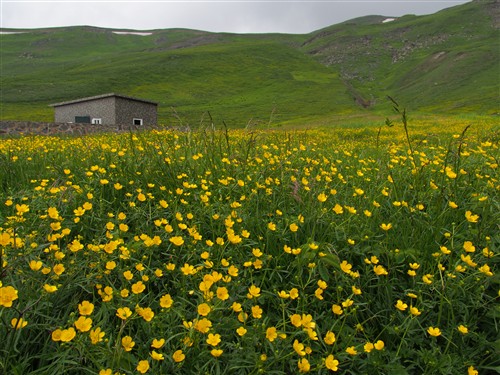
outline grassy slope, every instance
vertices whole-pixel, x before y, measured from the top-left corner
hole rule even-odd
[[[499,32],[493,25],[498,22],[498,5],[491,1],[469,3],[444,10],[435,14],[421,17],[406,16],[392,22],[381,23],[382,17],[366,17],[324,29],[312,34],[310,39],[303,44],[302,49],[341,73],[343,78],[365,99],[380,104],[387,93],[414,108],[422,111],[472,112],[497,113],[499,109],[497,104],[499,91],[498,66]]]
[[[231,126],[244,126],[251,118],[255,121],[284,121],[297,117],[308,117],[336,112],[340,107],[344,113],[356,110],[338,76],[309,56],[289,46],[294,38],[287,38],[288,44],[281,43],[279,36],[245,36],[172,30],[159,32],[152,36],[115,35],[109,31],[84,28],[49,30],[46,34],[35,33],[2,36],[4,48],[2,86],[3,118],[19,118],[51,120],[52,112],[49,103],[107,92],[118,92],[156,100],[160,103],[160,118],[170,120],[173,106],[184,122],[199,123],[204,111],[210,111],[216,121],[224,120]]]
[[[329,118],[364,113],[370,116],[389,108],[384,95],[392,95],[411,110],[486,113],[497,113],[498,83],[498,70],[498,32],[492,26],[490,2],[473,2],[424,17],[406,16],[393,22],[382,24],[383,16],[368,16],[330,27],[308,35],[263,34],[259,35],[218,34],[192,30],[155,30],[152,36],[117,35],[108,30],[89,27],[80,27],[33,30],[27,34],[2,35],[0,119],[52,120],[51,103],[109,92],[115,92],[147,98],[160,102],[160,122],[169,124],[181,122],[193,125],[209,121],[206,112],[210,112],[217,125],[224,121],[230,126],[244,126],[249,123],[322,122]],[[364,109],[359,103],[371,104],[370,110]]]

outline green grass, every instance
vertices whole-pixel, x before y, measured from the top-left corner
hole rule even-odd
[[[498,113],[498,65],[495,53],[498,48],[498,30],[493,28],[489,10],[492,2],[472,2],[428,16],[405,16],[393,22],[381,24],[382,17],[365,17],[340,24],[306,35],[268,34],[256,35],[220,34],[191,30],[154,30],[152,36],[117,35],[106,29],[79,27],[33,30],[24,34],[0,35],[2,47],[0,113],[0,119],[51,121],[53,117],[52,103],[110,92],[134,95],[159,102],[159,121],[167,125],[188,124],[194,128],[210,114],[219,126],[223,120],[229,127],[243,127],[249,124],[287,123],[291,121],[325,121],[335,115],[352,115],[384,113],[387,109],[386,94],[397,98],[403,103],[412,105],[412,111],[490,114]],[[373,103],[369,109],[365,109],[355,102],[355,98]],[[401,57],[393,63],[393,54]]]

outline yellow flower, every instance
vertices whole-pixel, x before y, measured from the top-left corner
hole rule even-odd
[[[227,271],[229,275],[233,277],[237,277],[238,276],[238,272],[239,272],[238,268],[233,265],[231,265],[228,269],[228,271]]]
[[[302,324],[302,319],[300,314],[293,314],[290,318],[292,325],[294,325],[296,327],[300,327]]]
[[[332,344],[336,341],[336,337],[334,333],[330,331],[327,331],[326,335],[325,333],[324,342],[328,345],[334,345]]]
[[[80,315],[85,315],[83,316],[91,315],[94,309],[94,304],[86,300],[82,301],[78,306],[78,308]]]
[[[331,353],[325,360],[325,365],[327,369],[334,371],[338,371],[338,369],[339,361],[335,359],[333,355]]]
[[[342,315],[343,311],[340,305],[335,304],[333,305],[332,306],[332,312],[337,315]]]
[[[118,308],[116,314],[120,319],[125,320],[132,315],[132,311],[127,307],[122,307],[124,308]]]
[[[318,287],[315,291],[315,295],[317,299],[322,300],[325,298],[322,295],[324,291],[323,289],[319,288]]]
[[[431,326],[431,327],[428,328],[427,331],[431,336],[437,337],[441,335],[441,333],[440,329],[436,327],[436,328]]]
[[[174,352],[172,356],[173,359],[175,363],[181,362],[185,359],[185,355],[182,350],[178,350]]]
[[[290,298],[293,299],[297,299],[299,296],[299,292],[297,288],[292,288],[289,292]]]
[[[385,346],[385,344],[382,340],[378,340],[374,345],[374,348],[377,350],[382,350]]]
[[[470,366],[468,367],[468,371],[467,375],[477,375],[479,374],[477,370],[474,370],[476,369],[472,366]]]
[[[52,293],[58,290],[57,286],[53,285],[46,284],[45,283],[43,287],[46,292],[51,293]],[[1,298],[0,296],[0,300],[1,302]]]
[[[174,236],[169,239],[170,242],[176,246],[180,246],[184,244],[184,241],[182,237],[180,236]]]
[[[232,243],[233,244],[239,244],[241,241],[242,243],[242,238],[238,235],[236,235],[232,229],[228,229],[227,231],[227,235],[228,241]]]
[[[355,347],[353,346],[346,348],[346,352],[351,355],[353,355],[353,356],[358,354],[358,353]]]
[[[140,362],[139,360],[137,367],[137,371],[143,374],[147,372],[149,370],[150,366],[148,360],[141,360]]]
[[[327,198],[326,194],[322,193],[320,193],[317,197],[318,201],[322,203],[324,203],[327,199]]]
[[[377,265],[373,267],[373,272],[374,270],[375,274],[379,276],[384,275],[388,275],[388,273],[386,269],[381,265]]]
[[[384,223],[383,222],[380,226],[381,229],[385,231],[387,231],[391,229],[392,228],[392,224],[390,223],[386,224]]]
[[[210,333],[208,336],[208,338],[206,340],[207,344],[211,345],[212,346],[217,346],[221,341],[221,339],[220,334],[214,334]]]
[[[350,299],[346,299],[346,300],[342,302],[342,307],[346,308],[352,306],[354,302],[354,301]]]
[[[287,299],[291,296],[285,291],[283,290],[279,292],[278,295],[280,298],[285,299]]]
[[[141,317],[146,321],[148,322],[152,320],[155,314],[154,313],[150,307],[143,308],[138,306],[137,305],[136,310]]]
[[[291,223],[289,227],[290,231],[295,232],[297,232],[298,228],[299,228],[297,224],[295,223]]]
[[[20,329],[26,327],[28,323],[29,322],[25,321],[22,317],[18,319],[17,318],[13,318],[11,321],[11,324],[12,328],[16,329]]]
[[[310,365],[309,361],[305,358],[301,358],[300,360],[299,358],[298,364],[299,372],[303,373],[311,371],[310,370]]]
[[[415,316],[419,316],[421,313],[417,307],[410,306],[410,309],[409,310],[411,314]]]
[[[367,342],[364,346],[364,350],[366,353],[370,353],[374,348],[374,344],[370,342]]]
[[[464,335],[468,333],[468,329],[467,327],[463,325],[459,325],[457,328],[460,333],[464,334]]]
[[[296,339],[293,344],[293,348],[298,355],[301,356],[305,356],[306,354],[304,344],[301,343]]]
[[[91,330],[89,334],[92,344],[97,344],[97,343],[102,341],[105,335],[105,332],[102,332],[100,328],[101,327],[96,327],[95,329]]]
[[[128,336],[124,336],[121,340],[122,346],[124,349],[124,350],[128,352],[132,350],[132,349],[135,345],[135,343],[132,338],[133,337]]]
[[[169,308],[172,306],[173,302],[173,300],[169,294],[165,294],[167,295],[163,295],[160,299],[160,306],[164,308]]]
[[[112,369],[102,369],[100,370],[98,375],[112,375]]]
[[[157,352],[153,350],[150,354],[153,359],[159,361],[165,360],[164,359],[164,358],[163,354]]]
[[[29,212],[29,206],[25,204],[16,204],[16,208],[17,214],[22,216],[25,213]]]
[[[84,316],[80,316],[74,323],[75,327],[81,332],[86,332],[90,330],[92,326],[92,319]]]
[[[247,329],[244,328],[244,327],[240,327],[235,331],[237,332],[239,336],[243,336],[247,333]]]
[[[479,215],[474,214],[470,211],[466,211],[465,216],[468,222],[475,223],[477,223],[479,218]]]
[[[205,303],[203,303],[199,305],[197,309],[199,315],[203,316],[207,316],[210,313],[211,309],[209,305]]]
[[[0,287],[0,306],[9,307],[11,307],[14,300],[18,299],[18,292],[14,287],[10,286],[6,286],[4,287]]]
[[[273,342],[278,336],[277,331],[275,327],[268,327],[266,331],[266,339],[267,339],[271,342]]]
[[[221,356],[223,354],[223,350],[221,349],[212,349],[210,353],[211,353],[212,356],[216,358]]]
[[[202,320],[196,321],[194,328],[198,331],[202,333],[207,333],[210,329],[212,326],[212,322],[209,320],[205,318],[200,319]]]
[[[197,272],[194,266],[190,265],[187,263],[186,262],[182,268],[181,266],[181,271],[184,275],[188,276],[189,275],[193,275]]]
[[[132,293],[136,294],[140,294],[144,291],[146,287],[142,281],[138,281],[137,283],[132,284],[131,288],[132,292]]]
[[[342,271],[348,274],[351,272],[352,266],[351,264],[350,264],[345,260],[341,262],[340,266]]]
[[[262,316],[263,311],[261,307],[260,309],[260,306],[252,306],[251,311],[252,309],[252,316],[257,319],[260,319]]]
[[[254,285],[251,285],[251,286],[248,290],[247,298],[249,299],[256,298],[260,296],[260,292],[261,290],[260,288]]]
[[[423,276],[422,279],[423,282],[429,285],[432,284],[432,280],[433,276],[432,274],[427,274]]]
[[[218,287],[216,292],[217,296],[220,300],[227,300],[229,297],[228,291],[226,287]]]
[[[477,269],[479,270],[479,271],[487,276],[493,276],[493,274],[490,270],[490,267],[486,264],[485,264]]]
[[[40,270],[43,265],[43,263],[41,261],[31,260],[29,264],[30,269],[34,271],[36,271]]]
[[[395,307],[401,311],[405,311],[407,309],[408,305],[401,300],[398,300],[395,306]]]
[[[446,246],[440,246],[440,249],[443,254],[447,255],[451,253],[452,252],[448,249],[447,248]]]
[[[328,285],[325,281],[320,279],[317,283],[318,287],[324,290],[325,289],[329,286]]]
[[[64,342],[68,342],[72,340],[76,335],[76,330],[72,327],[69,328],[64,330],[63,329],[60,333],[60,341]]]
[[[451,168],[452,167],[446,167],[445,171],[448,178],[449,177],[450,179],[454,179],[458,176],[457,175]]]
[[[463,245],[463,249],[467,252],[475,252],[475,245],[474,247],[471,241],[465,241]]]
[[[276,230],[276,224],[272,222],[269,222],[267,226],[269,230],[274,231]]]

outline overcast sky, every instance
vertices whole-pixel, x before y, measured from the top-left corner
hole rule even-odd
[[[374,0],[304,0],[300,1],[274,0],[240,0],[234,1],[226,0],[212,1],[190,0],[177,1],[167,0],[122,1],[114,0],[47,0],[0,0],[0,26],[6,28],[32,28],[83,25],[87,25],[111,28],[123,28],[141,30],[172,28],[185,28],[209,31],[247,33],[279,32],[284,33],[308,33],[327,26],[365,15],[401,16],[407,14],[421,15],[434,13],[439,10],[468,2],[461,0],[388,0],[384,1]]]

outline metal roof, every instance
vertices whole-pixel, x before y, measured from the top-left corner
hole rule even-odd
[[[117,97],[130,100],[142,102],[157,105],[159,104],[156,102],[151,101],[147,100],[123,95],[114,93],[107,93],[109,94],[105,94],[89,97],[83,98],[57,103],[51,104],[48,106],[54,107],[66,105],[83,102],[88,101],[101,99],[111,97]]]

